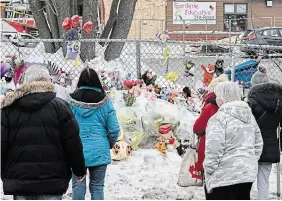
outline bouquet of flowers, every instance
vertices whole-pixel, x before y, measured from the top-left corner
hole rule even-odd
[[[126,106],[131,106],[135,103],[137,95],[138,96],[140,96],[141,92],[140,88],[140,84],[143,84],[139,81],[133,80],[124,80],[124,85],[127,89],[127,93],[123,93],[123,99],[125,103]]]

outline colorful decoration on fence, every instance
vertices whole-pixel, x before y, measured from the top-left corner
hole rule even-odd
[[[194,67],[195,65],[196,64],[191,61],[184,61],[185,68],[184,75],[183,73],[184,77],[194,76],[194,72],[195,68]]]
[[[213,79],[213,75],[215,71],[215,65],[209,64],[207,68],[205,65],[201,65],[201,67],[204,71],[204,75],[203,84],[204,87],[208,87],[208,86],[212,80]]]
[[[10,68],[10,64],[3,61],[1,61],[1,69],[0,67],[1,73],[1,80],[2,78],[3,77],[8,73]]]
[[[169,31],[165,30],[161,32],[158,32],[156,36],[157,38],[161,43],[163,47],[163,51],[162,56],[164,57],[164,61],[159,63],[161,64],[159,65],[164,66],[166,64],[167,64],[169,57],[171,51],[167,44],[165,44],[166,42],[169,38],[168,32]]]
[[[165,79],[173,83],[178,79],[179,73],[177,72],[168,72],[165,77]]]
[[[11,82],[13,80],[15,87],[18,84],[26,68],[26,66],[23,60],[18,60],[16,56],[12,56],[10,61],[9,64],[9,68],[8,72],[6,72],[4,76],[7,83]],[[2,65],[1,63],[1,67],[2,69]],[[5,68],[7,69],[7,65]],[[1,75],[2,77],[2,74]]]
[[[80,20],[78,15],[75,15],[70,18],[65,18],[63,23],[62,25],[63,29],[67,30],[66,34],[65,35],[65,40],[68,41],[67,47],[67,51],[65,59],[68,60],[74,60],[74,66],[78,66],[78,55],[80,51],[79,35],[79,30],[83,31],[87,34],[91,34],[93,28],[93,24],[91,21],[87,21],[83,26],[82,28],[79,28],[79,20]]]

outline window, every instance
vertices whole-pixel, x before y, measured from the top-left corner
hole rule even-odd
[[[247,4],[239,4],[231,3],[229,4],[224,4],[224,31],[228,31],[237,32],[245,31],[247,28]]]
[[[236,13],[240,13],[245,14],[247,13],[247,4],[236,4]]]
[[[267,29],[269,30],[264,30],[262,33],[263,36],[278,37],[279,37],[279,34],[278,29]]]
[[[280,33],[281,37],[282,35],[282,29],[279,29]]]

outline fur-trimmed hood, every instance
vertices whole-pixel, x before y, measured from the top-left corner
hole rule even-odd
[[[281,84],[273,83],[261,83],[263,84],[258,84],[253,86],[250,90],[248,95],[248,99],[255,99],[261,106],[267,110],[271,111],[278,110],[282,111],[282,86]]]
[[[74,99],[69,95],[67,97],[67,102],[72,105],[78,107],[86,109],[95,109],[101,107],[106,103],[108,98],[107,97],[107,96],[99,102],[97,103],[87,103],[79,101],[78,101]]]
[[[11,93],[4,98],[1,103],[1,109],[11,105],[16,101],[23,98],[28,95],[33,94],[38,94],[46,92],[51,92],[53,97],[54,95],[55,97],[55,89],[54,84],[48,81],[37,81],[28,83],[22,85],[18,88],[12,93]]]
[[[100,102],[94,103],[88,103],[79,101],[74,99],[69,95],[68,96],[67,101],[70,105],[71,109],[77,113],[82,117],[87,117],[91,116],[95,114],[96,109],[100,108],[105,105],[108,101],[108,99],[106,95]]]

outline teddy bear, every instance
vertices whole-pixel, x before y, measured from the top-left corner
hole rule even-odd
[[[215,77],[217,77],[224,73],[224,65],[223,67],[224,63],[224,60],[220,59],[217,59],[215,63]]]
[[[170,151],[176,148],[180,145],[178,141],[174,135],[173,134],[173,130],[174,126],[172,124],[168,123],[161,125],[159,129],[159,133],[162,135],[165,140],[166,148]]]
[[[208,87],[208,86],[212,80],[214,75],[213,75],[215,71],[215,65],[210,64],[206,67],[205,65],[201,65],[201,67],[204,71],[204,76],[203,83],[204,87]]]
[[[180,146],[180,144],[178,140],[177,140],[172,131],[172,130],[170,131],[166,134],[162,134],[163,138],[165,139],[166,149],[169,151],[171,151],[175,149]]]
[[[157,75],[154,74],[153,71],[147,70],[142,76],[142,78],[146,86],[153,85],[151,86],[155,86],[155,83],[157,79]]]

